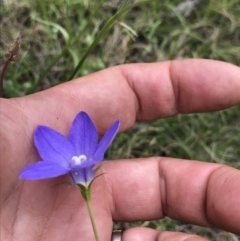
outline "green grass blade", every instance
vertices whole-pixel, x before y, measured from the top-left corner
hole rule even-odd
[[[28,92],[27,94],[34,92],[34,91],[40,84],[49,72],[58,62],[63,56],[68,53],[70,47],[75,44],[78,39],[87,31],[89,25],[94,17],[95,17],[99,10],[102,6],[105,1],[103,0],[97,5],[97,6],[89,18],[89,20],[83,29],[72,41],[70,39],[70,43],[63,48],[62,52],[57,55],[48,63],[46,68],[43,70],[38,79],[34,85]]]
[[[60,25],[53,22],[52,22],[45,20],[40,19],[40,18],[35,17],[32,19],[41,23],[52,27],[61,33],[64,38],[64,39],[66,42],[67,43],[69,39],[69,35],[67,31],[61,26]]]
[[[71,80],[73,79],[81,68],[83,64],[87,58],[90,53],[98,43],[106,34],[108,32],[115,22],[117,20],[125,13],[133,8],[138,6],[142,4],[148,3],[150,2],[146,0],[144,1],[137,2],[133,4],[132,4],[121,9],[113,16],[111,17],[100,31],[92,43],[88,48],[83,56],[80,60],[78,64],[68,79]]]

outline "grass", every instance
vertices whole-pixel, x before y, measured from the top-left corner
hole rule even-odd
[[[114,18],[121,11],[135,1],[125,1],[121,4],[120,0],[97,1],[57,0],[48,1],[38,0],[25,0],[17,1],[3,0],[0,16],[1,21],[0,56],[2,67],[6,47],[20,35],[22,43],[21,48],[21,56],[19,60],[10,64],[4,78],[4,97],[11,97],[22,96],[39,91],[69,80],[75,75],[80,76],[114,65],[131,62],[150,62],[181,58],[207,58],[221,60],[240,66],[240,0],[203,0],[198,3],[190,14],[176,12],[176,6],[182,1],[152,1],[138,6]],[[203,114],[183,115],[150,123],[137,123],[134,128],[125,133],[121,133],[108,153],[108,158],[124,158],[147,157],[157,155],[200,160],[212,162],[224,163],[240,169],[240,151],[239,147],[240,119],[240,105],[230,109],[214,113]],[[215,240],[225,240],[234,241],[238,237],[219,230],[198,227],[166,218],[162,220],[127,225],[140,225],[152,227],[158,229],[178,230],[197,233]],[[116,20],[111,23],[111,19]]]

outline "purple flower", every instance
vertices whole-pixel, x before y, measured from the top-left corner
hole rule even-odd
[[[117,133],[121,122],[118,120],[113,124],[105,134],[98,144],[98,134],[95,126],[92,120],[87,113],[82,111],[75,117],[69,133],[68,138],[54,130],[46,126],[38,126],[34,134],[34,142],[42,161],[37,162],[26,167],[20,172],[20,178],[32,180],[56,177],[68,173],[76,184],[88,185],[93,180],[94,174],[94,165],[102,161],[104,157],[105,152],[113,140]]]

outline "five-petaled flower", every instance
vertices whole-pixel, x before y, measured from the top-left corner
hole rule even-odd
[[[82,111],[75,117],[67,138],[56,131],[46,126],[38,126],[34,134],[34,139],[35,145],[42,160],[26,167],[20,172],[20,178],[32,180],[50,178],[60,176],[68,173],[76,184],[80,184],[86,186],[93,180],[94,174],[94,168],[95,164],[100,162],[103,160],[105,152],[113,140],[117,133],[121,122],[118,119],[109,129],[98,144],[98,134],[95,126],[92,120],[87,113]]]

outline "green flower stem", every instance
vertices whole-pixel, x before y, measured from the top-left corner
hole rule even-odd
[[[90,189],[89,190],[89,195],[87,195],[88,197],[86,201],[86,202],[88,209],[89,214],[91,221],[94,233],[96,240],[96,241],[100,241],[99,236],[98,234],[96,225],[92,209],[92,207],[90,199]]]
[[[98,234],[96,225],[93,213],[91,202],[91,197],[90,186],[92,185],[90,185],[86,187],[85,186],[81,186],[80,188],[82,195],[86,202],[90,218],[94,233],[96,241],[100,241],[99,236]]]

